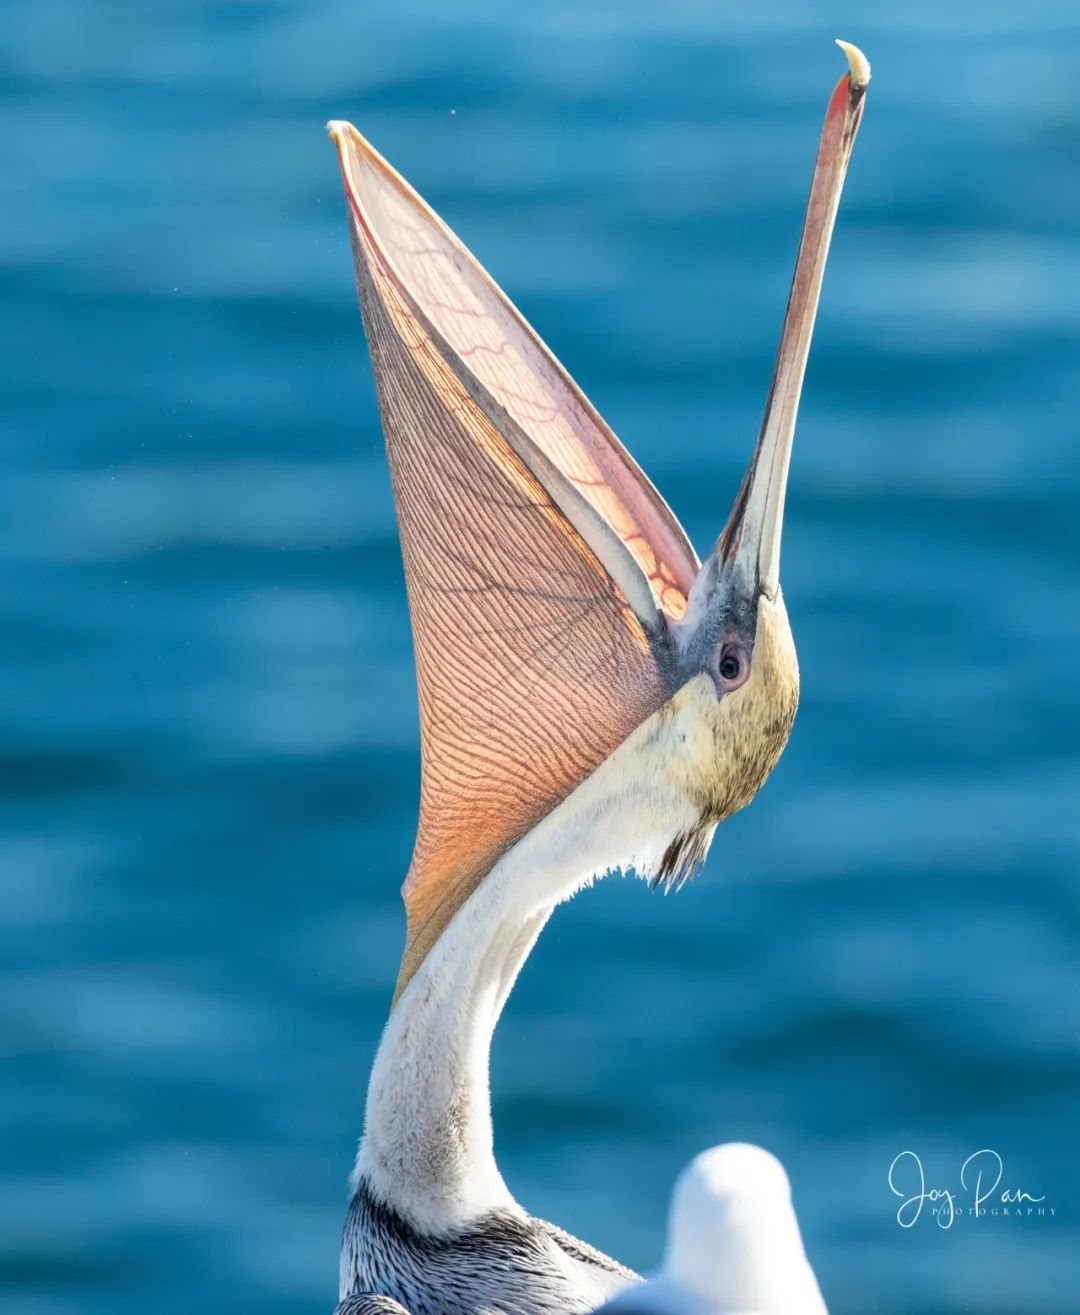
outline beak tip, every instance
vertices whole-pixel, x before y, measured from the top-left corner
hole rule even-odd
[[[841,39],[836,39],[836,43],[842,50],[848,59],[850,80],[853,89],[864,90],[871,80],[871,66],[863,52],[856,46]]]
[[[343,159],[351,146],[366,146],[366,144],[352,123],[347,120],[335,119],[326,122],[326,131],[329,138],[338,150]]]

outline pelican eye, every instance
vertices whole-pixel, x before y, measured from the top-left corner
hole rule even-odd
[[[728,642],[721,647],[718,664],[719,676],[726,687],[733,688],[743,683],[749,672],[749,658],[744,648],[739,644]]]

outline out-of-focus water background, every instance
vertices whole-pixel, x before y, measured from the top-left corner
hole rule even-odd
[[[844,61],[830,43],[838,33],[865,46],[876,72],[836,234],[793,466],[783,577],[803,668],[803,704],[788,753],[753,807],[721,827],[704,875],[676,898],[612,878],[558,912],[523,975],[495,1043],[493,1082],[499,1159],[518,1199],[640,1268],[658,1260],[669,1183],[691,1153],[719,1140],[750,1138],[779,1153],[790,1172],[809,1250],[834,1315],[1074,1315],[1080,1305],[1080,823],[1080,430],[1076,407],[1080,337],[1080,25],[1073,2],[838,3],[361,3],[9,0],[0,17],[0,376],[2,380],[0,1002],[5,1058],[0,1096],[0,1284],[11,1315],[186,1315],[190,1311],[329,1312],[335,1298],[338,1233],[368,1071],[403,940],[397,891],[412,845],[419,770],[411,647],[390,492],[357,308],[329,117],[351,117],[457,229],[567,364],[706,549],[724,520],[759,421],[823,108]],[[957,1188],[962,1160],[985,1146],[1004,1157],[1004,1181],[1056,1213],[898,1225],[886,1174],[895,1155],[917,1151],[930,1186]]]

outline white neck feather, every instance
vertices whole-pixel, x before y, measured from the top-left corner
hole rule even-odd
[[[683,789],[687,756],[700,753],[698,698],[716,700],[710,684],[695,691],[692,681],[668,707],[645,723],[590,777],[499,861],[454,917],[395,1005],[384,1031],[369,1083],[364,1132],[355,1169],[381,1199],[422,1230],[439,1234],[498,1207],[518,1209],[500,1174],[494,1159],[489,1087],[489,1051],[494,1028],[516,977],[552,909],[595,876],[631,865],[643,877],[655,872],[672,838],[698,824],[700,814]]]

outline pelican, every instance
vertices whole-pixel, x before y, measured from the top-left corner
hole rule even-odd
[[[674,1189],[669,1217],[668,1242],[663,1269],[654,1279],[618,1294],[602,1308],[603,1315],[828,1315],[818,1284],[807,1259],[791,1198],[790,1184],[781,1163],[767,1151],[753,1145],[732,1143],[699,1154],[681,1174]]]
[[[491,1035],[519,971],[555,905],[606,871],[631,868],[654,884],[679,887],[703,859],[719,822],[751,801],[786,746],[798,702],[799,671],[778,577],[783,509],[794,427],[827,252],[870,72],[863,54],[844,43],[849,65],[828,103],[764,423],[726,526],[703,565],[661,496],[507,297],[435,213],[348,122],[327,125],[341,160],[358,291],[391,469],[413,630],[421,728],[420,813],[415,847],[403,888],[408,928],[394,999],[373,1066],[341,1250],[339,1315],[406,1310],[413,1315],[562,1314],[592,1310],[639,1276],[519,1206],[494,1159],[488,1075]]]

